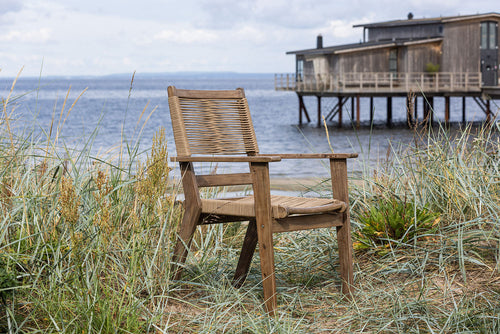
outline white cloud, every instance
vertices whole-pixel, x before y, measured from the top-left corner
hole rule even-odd
[[[13,30],[9,31],[2,35],[0,35],[0,41],[9,42],[32,43],[39,43],[41,44],[46,42],[50,39],[51,35],[51,29],[47,28],[41,28],[41,29],[25,31]]]
[[[204,43],[211,43],[215,42],[219,39],[218,34],[212,31],[200,29],[185,29],[183,30],[163,30],[153,36],[153,40],[160,41],[164,41],[177,43],[181,44]]]
[[[22,0],[0,0],[0,9],[1,7],[0,17],[10,12],[16,12],[20,11],[23,7],[23,3]]]

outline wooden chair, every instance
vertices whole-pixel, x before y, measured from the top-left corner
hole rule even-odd
[[[273,242],[273,233],[294,231],[336,226],[340,261],[340,273],[342,281],[342,292],[350,297],[353,280],[351,230],[350,226],[346,158],[356,158],[358,154],[259,154],[257,143],[247,102],[243,89],[218,91],[198,90],[183,90],[168,86],[169,105],[177,153],[171,160],[179,162],[185,198],[184,204],[185,212],[178,231],[178,239],[173,256],[174,279],[178,279],[197,225],[243,221],[249,221],[234,279],[234,284],[239,287],[246,278],[257,243],[258,242],[265,303],[268,314],[274,315],[277,303]],[[330,160],[333,199],[303,198],[271,195],[268,164],[283,159],[311,159],[321,158]],[[194,162],[236,162],[249,163],[249,173],[209,175],[196,175],[193,166]],[[199,192],[199,187],[226,186],[232,185],[252,185],[254,195],[239,198],[225,199],[201,199]]]

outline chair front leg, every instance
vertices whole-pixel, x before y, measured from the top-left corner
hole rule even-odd
[[[343,223],[341,227],[337,227],[337,235],[339,254],[341,281],[342,279],[342,291],[347,298],[351,298],[353,291],[353,266],[351,230],[349,211],[348,181],[347,176],[347,168],[346,159],[330,159],[330,163],[332,186],[333,198],[345,202],[347,206],[346,210],[341,214],[343,215],[342,219]]]
[[[173,280],[179,280],[181,276],[182,272],[182,265],[185,261],[190,247],[191,242],[199,220],[201,214],[201,210],[192,209],[185,212],[177,233],[177,242],[173,252],[172,261],[171,271],[173,274]]]
[[[272,228],[271,198],[270,191],[269,168],[267,163],[251,163],[250,167],[252,175],[255,205],[256,222],[261,266],[261,271],[263,283],[263,290],[266,308],[269,315],[274,316],[277,305],[276,285],[274,261],[274,254]]]
[[[172,263],[171,270],[173,274],[173,279],[177,280],[180,279],[182,268],[179,264],[184,263],[195,231],[199,221],[202,209],[201,206],[201,201],[192,163],[181,162],[180,167],[185,199],[185,210],[183,218],[178,228],[177,241],[172,258]]]

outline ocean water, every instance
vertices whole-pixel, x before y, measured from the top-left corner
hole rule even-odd
[[[358,172],[367,167],[376,168],[385,158],[390,150],[390,142],[397,146],[404,146],[413,141],[413,132],[405,127],[406,115],[404,98],[394,98],[393,103],[393,120],[396,125],[390,129],[385,127],[386,104],[383,98],[375,99],[375,127],[369,127],[369,99],[361,99],[361,110],[362,128],[353,130],[349,117],[351,109],[348,102],[344,107],[344,124],[340,130],[336,124],[328,124],[329,143],[324,128],[316,128],[317,106],[316,97],[305,97],[305,102],[312,119],[311,123],[298,126],[298,100],[295,93],[274,91],[274,78],[272,74],[228,74],[145,75],[137,74],[132,82],[132,74],[102,77],[62,77],[20,78],[13,89],[9,111],[14,107],[16,131],[32,132],[41,138],[48,136],[51,124],[55,124],[51,136],[55,137],[55,125],[62,124],[59,138],[69,147],[80,149],[90,146],[92,155],[99,159],[116,156],[118,147],[124,140],[132,145],[138,143],[141,151],[147,152],[150,148],[154,134],[162,125],[166,130],[169,154],[174,157],[175,149],[168,107],[167,88],[171,84],[179,88],[196,89],[232,89],[241,87],[245,89],[261,153],[297,153],[330,152],[358,152],[361,158],[349,161],[349,170]],[[319,177],[328,175],[328,168],[324,161],[306,160],[289,160],[271,165],[271,175],[281,177]],[[480,121],[484,119],[484,115],[472,100],[467,100],[468,121]],[[451,110],[451,120],[458,123],[461,119],[461,99],[452,99]],[[0,97],[4,99],[8,96],[13,80],[0,78]],[[225,171],[236,172],[248,167],[239,165],[201,166],[209,170],[216,167]],[[435,120],[444,119],[444,102],[435,98]],[[322,102],[322,114],[326,116],[337,100],[324,98]],[[423,103],[419,100],[420,110]],[[78,97],[78,101],[70,108]]]

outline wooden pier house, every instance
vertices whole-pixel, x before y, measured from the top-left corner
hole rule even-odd
[[[387,125],[392,126],[392,97],[407,96],[408,124],[414,124],[418,119],[417,100],[408,97],[410,92],[422,97],[423,113],[420,119],[432,121],[433,102],[435,97],[444,97],[445,115],[445,123],[450,120],[450,98],[457,97],[462,98],[462,122],[466,122],[465,107],[465,97],[472,97],[484,112],[487,121],[491,121],[493,116],[489,100],[500,98],[498,27],[500,20],[500,14],[496,13],[415,19],[410,12],[407,19],[355,25],[363,30],[362,42],[352,44],[324,47],[321,35],[317,37],[317,48],[286,52],[296,56],[296,69],[294,74],[275,74],[275,90],[295,91],[299,99],[299,124],[306,117],[307,121],[311,121],[304,102],[303,96],[316,96],[318,100],[318,126],[321,126],[321,97],[336,97],[338,101],[326,116],[327,121],[338,117],[340,127],[342,123],[342,109],[348,98],[351,98],[352,118],[359,126],[359,101],[362,96],[370,98],[370,124],[373,120],[373,97],[382,97],[387,99]]]

